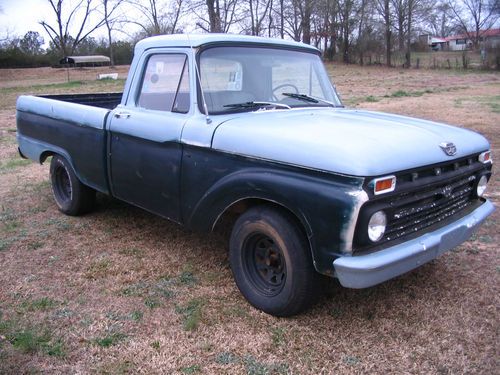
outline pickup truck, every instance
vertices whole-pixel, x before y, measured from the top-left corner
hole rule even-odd
[[[312,304],[321,289],[322,275],[337,278],[345,288],[367,288],[408,272],[466,241],[495,208],[483,195],[491,175],[492,159],[489,142],[477,133],[456,127],[402,116],[344,108],[325,70],[318,50],[312,46],[289,41],[246,36],[213,34],[157,36],[140,41],[135,47],[134,56],[123,93],[34,96],[19,96],[17,103],[17,137],[20,155],[43,164],[50,156],[50,178],[54,197],[59,210],[71,216],[90,212],[95,202],[96,192],[107,194],[193,229],[210,232],[223,217],[233,224],[229,242],[229,261],[236,284],[249,303],[267,313],[281,317],[299,313]]]

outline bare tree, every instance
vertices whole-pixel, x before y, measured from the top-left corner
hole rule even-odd
[[[283,13],[283,18],[284,24],[283,28],[284,34],[286,34],[292,38],[296,41],[301,41],[303,22],[302,23],[303,6],[301,0],[290,0],[289,2],[284,4]]]
[[[408,12],[409,0],[391,0],[392,9],[394,22],[393,27],[397,33],[397,37],[398,47],[399,51],[404,51],[405,49],[406,36],[408,28]]]
[[[425,18],[425,22],[427,27],[431,32],[434,35],[442,37],[446,37],[450,35],[453,28],[450,22],[451,20],[448,15],[450,12],[449,6],[445,1],[444,3],[440,3],[435,6],[434,11],[428,13]]]
[[[381,17],[382,17],[385,30],[385,35],[386,57],[386,65],[391,67],[392,47],[392,22],[391,13],[390,0],[376,0],[376,7]]]
[[[199,19],[196,23],[197,27],[207,32],[218,33],[218,32],[227,33],[233,25],[240,21],[238,4],[238,0],[192,0],[189,10]]]
[[[64,56],[73,54],[77,46],[87,37],[93,32],[105,23],[104,19],[99,19],[98,22],[90,23],[90,16],[95,10],[94,0],[81,0],[74,2],[63,0],[46,0],[50,5],[55,17],[55,23],[51,24],[45,20],[39,22],[45,30],[54,44]],[[76,36],[73,37],[70,33],[70,28],[77,31]],[[66,10],[69,12],[66,17]]]
[[[472,40],[474,48],[477,48],[484,32],[492,28],[495,23],[499,20],[500,14],[499,9],[500,5],[499,0],[462,0],[454,1],[448,0],[448,4],[450,11],[450,17],[452,17],[462,32],[466,34],[468,39]]]
[[[107,30],[110,58],[110,64],[113,68],[114,64],[114,52],[113,47],[112,32],[116,23],[120,20],[121,15],[117,13],[120,6],[125,0],[102,0],[103,11],[103,15],[105,24]]]
[[[342,47],[343,63],[350,63],[349,49],[350,45],[350,40],[354,24],[357,18],[353,17],[354,13],[354,0],[343,0],[338,2],[339,10],[339,15]]]
[[[142,19],[128,19],[126,22],[140,26],[142,30],[142,36],[150,36],[162,34],[172,34],[177,32],[178,24],[183,10],[184,0],[177,0],[169,2],[165,2],[160,0],[149,0],[145,1],[141,0],[128,0],[128,2],[138,10],[142,16]]]
[[[250,31],[251,35],[257,36],[261,35],[263,22],[267,16],[271,13],[270,8],[272,4],[272,0],[247,0],[246,4],[248,13],[250,14],[250,20],[251,24],[250,27]]]

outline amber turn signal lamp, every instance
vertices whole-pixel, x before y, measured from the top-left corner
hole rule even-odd
[[[374,180],[373,181],[374,194],[377,195],[394,191],[396,186],[396,177],[394,176],[385,176],[387,177],[378,178]]]

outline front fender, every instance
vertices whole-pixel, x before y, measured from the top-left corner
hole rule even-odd
[[[308,236],[311,234],[311,228],[304,213],[299,206],[293,205],[291,198],[295,195],[301,183],[308,185],[303,181],[299,181],[296,176],[281,172],[274,172],[272,173],[268,170],[255,168],[232,173],[220,179],[204,194],[196,205],[188,221],[188,225],[194,228],[204,230],[208,230],[212,229],[221,215],[231,206],[240,201],[248,199],[258,199],[271,202],[279,205],[285,208],[296,216],[302,224]]]
[[[357,213],[358,198],[352,193],[362,191],[362,179],[331,174],[254,159],[221,153],[211,150],[195,150],[191,149],[186,151],[183,161],[181,192],[183,199],[183,222],[192,229],[209,231],[228,207],[244,199],[258,199],[275,203],[290,211],[302,224],[309,240],[316,269],[322,273],[331,274],[333,260],[349,246],[349,232],[352,228],[353,218]]]

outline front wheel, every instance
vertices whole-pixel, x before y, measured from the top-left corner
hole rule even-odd
[[[235,223],[230,240],[230,263],[234,278],[238,287],[245,298],[255,307],[267,313],[277,316],[289,316],[297,314],[310,306],[318,294],[318,284],[319,276],[313,267],[311,253],[303,234],[294,222],[285,213],[266,207],[255,207],[242,214]]]
[[[60,211],[68,215],[75,216],[88,212],[94,208],[96,192],[95,190],[83,184],[79,181],[70,164],[66,159],[58,155],[52,157],[50,168],[50,176],[53,194],[56,203]]]

